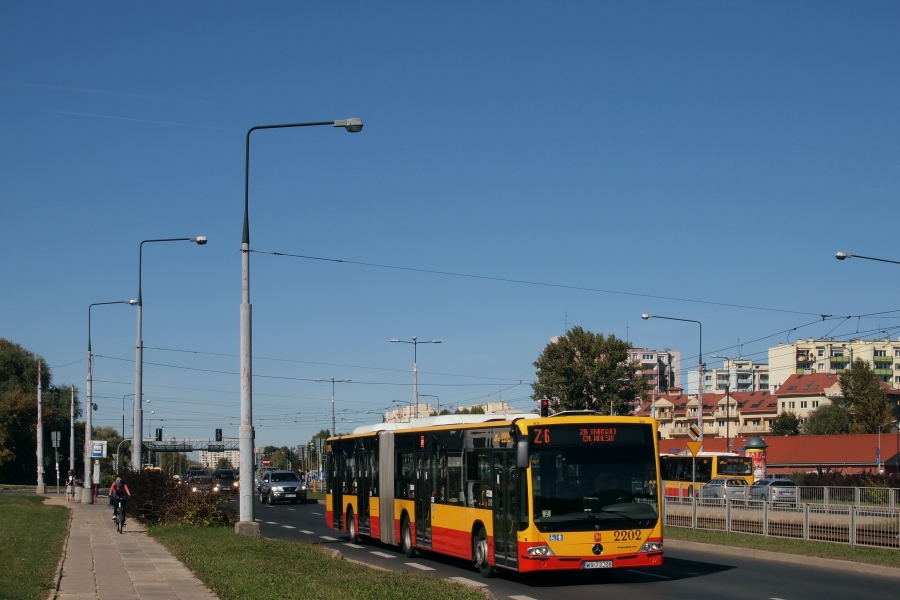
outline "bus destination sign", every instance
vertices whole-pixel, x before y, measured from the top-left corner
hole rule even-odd
[[[590,445],[635,444],[646,443],[652,440],[652,430],[649,425],[639,424],[611,424],[594,423],[586,424],[539,426],[529,427],[529,438],[532,446],[569,446]]]

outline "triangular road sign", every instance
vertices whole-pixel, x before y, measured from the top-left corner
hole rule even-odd
[[[690,451],[692,456],[696,457],[697,453],[701,450],[702,445],[702,441],[686,441],[687,446]]]

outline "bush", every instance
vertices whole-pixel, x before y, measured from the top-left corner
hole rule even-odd
[[[169,473],[158,471],[143,471],[139,473],[127,472],[122,474],[123,481],[129,488],[131,495],[126,506],[126,515],[149,525],[180,523],[190,525],[213,526],[223,526],[235,524],[237,518],[233,510],[222,504],[222,498],[216,495],[192,493],[187,485],[178,485]]]
[[[856,487],[900,488],[900,475],[893,473],[880,474],[872,471],[867,471],[860,473],[845,474],[839,471],[825,471],[820,468],[814,473],[806,473],[798,485],[809,486]]]

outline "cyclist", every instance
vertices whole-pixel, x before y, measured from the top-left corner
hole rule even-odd
[[[121,498],[123,511],[123,518],[124,516],[124,512],[127,496],[131,495],[130,491],[127,485],[123,483],[121,476],[117,476],[110,488],[109,493],[110,500],[113,507],[113,521],[116,517],[117,500]]]

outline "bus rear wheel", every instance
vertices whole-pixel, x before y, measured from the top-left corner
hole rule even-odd
[[[484,527],[481,527],[476,535],[473,539],[473,557],[475,565],[479,572],[484,577],[489,578],[495,576],[495,568],[489,562],[489,549],[487,537]]]
[[[402,549],[405,555],[410,558],[415,557],[416,551],[412,544],[412,539],[410,523],[408,517],[404,517],[401,524],[401,539]]]
[[[356,522],[355,523],[353,509],[349,507],[346,514],[348,535],[350,543],[357,543],[359,539]]]

